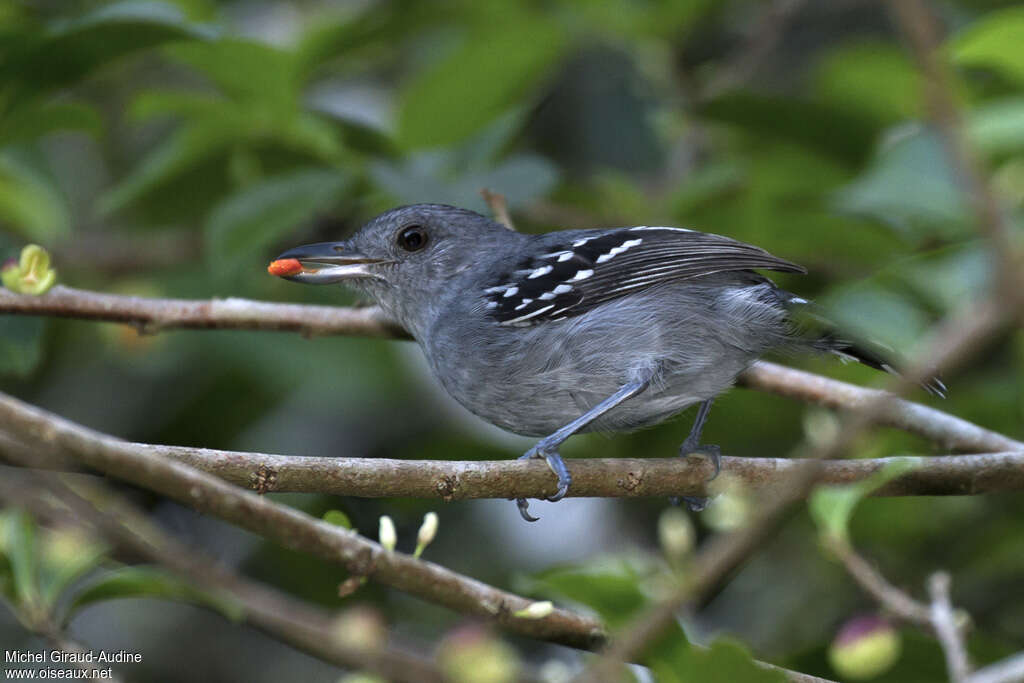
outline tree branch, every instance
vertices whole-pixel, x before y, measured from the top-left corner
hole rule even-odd
[[[0,288],[0,313],[73,318],[131,324],[146,333],[178,329],[220,329],[300,332],[305,335],[347,335],[367,337],[409,339],[407,333],[385,317],[378,307],[355,308],[261,302],[237,298],[203,300],[157,299],[98,293],[58,285],[44,295],[35,297],[15,294]],[[926,406],[895,398],[877,418],[879,423],[921,435],[950,449],[969,452],[1024,450],[1023,443]],[[763,361],[755,364],[740,377],[740,385],[843,410],[856,410],[877,399],[884,393]]]
[[[952,683],[966,683],[971,671],[965,644],[953,608],[950,597],[951,576],[945,572],[937,572],[928,579],[928,591],[931,599],[930,610],[930,620],[946,657],[947,667]]]
[[[131,324],[145,334],[176,329],[224,329],[298,332],[306,336],[335,334],[368,337],[408,338],[408,333],[386,319],[378,307],[348,308],[316,305],[270,303],[238,298],[202,300],[158,299],[100,293],[58,285],[41,296],[18,295],[0,287],[0,312],[15,314],[72,318]]]
[[[861,587],[868,594],[888,612],[900,620],[930,628],[932,624],[932,615],[929,605],[918,601],[902,590],[892,584],[873,566],[865,559],[847,542],[838,540],[829,540],[827,547],[843,564],[848,572]]]
[[[856,411],[877,400],[888,397],[888,403],[876,419],[876,424],[895,428],[919,435],[948,449],[965,452],[1024,450],[1024,443],[933,408],[893,396],[884,391],[866,388],[761,360],[741,375],[739,384],[748,388],[757,389],[839,410]]]
[[[132,443],[131,447],[139,454],[176,460],[243,487],[265,492],[302,492],[371,498],[390,497],[437,498],[445,501],[490,498],[543,498],[554,494],[555,482],[549,470],[542,461],[448,461],[294,456]],[[722,472],[732,476],[754,491],[774,491],[797,471],[820,467],[818,482],[830,484],[846,484],[861,481],[897,459],[915,463],[915,468],[879,489],[874,496],[939,495],[975,495],[1007,491],[1024,491],[1024,449],[1019,451],[969,455],[863,459],[819,462],[805,459],[721,457]],[[574,459],[569,462],[574,482],[570,497],[657,497],[706,495],[713,467],[705,458],[665,458]],[[49,454],[33,450],[33,463]],[[13,446],[0,440],[0,454]],[[55,463],[42,461],[43,468],[51,468]]]
[[[1024,680],[1024,651],[985,667],[977,671],[968,679],[968,683],[1019,683]]]
[[[66,478],[46,477],[24,473],[20,477],[0,479],[0,499],[28,509],[41,518],[59,518],[61,522],[92,529],[113,545],[128,549],[158,564],[194,584],[227,596],[241,605],[247,622],[274,637],[320,659],[345,668],[369,670],[395,680],[413,682],[442,680],[442,675],[430,661],[381,643],[371,647],[364,638],[351,637],[342,630],[340,617],[262,584],[240,576],[172,537],[150,522],[147,516],[121,496],[95,483],[70,482]]]
[[[390,552],[366,538],[227,483],[211,475],[181,463],[140,452],[134,445],[88,429],[0,393],[0,425],[23,441],[70,454],[87,465],[112,476],[156,492],[199,511],[210,514],[271,539],[287,547],[319,556],[345,566],[349,571],[457,611],[490,619],[507,629],[526,636],[581,648],[593,648],[604,639],[604,626],[598,621],[559,608],[540,620],[513,617],[514,612],[526,608],[532,601],[451,571],[440,566],[397,552]]]

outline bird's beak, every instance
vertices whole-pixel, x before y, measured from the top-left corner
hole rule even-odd
[[[345,280],[361,278],[377,278],[382,277],[372,269],[374,265],[385,263],[383,259],[372,258],[354,249],[346,241],[317,243],[293,248],[281,254],[268,267],[269,273],[292,281],[310,284],[329,284]]]

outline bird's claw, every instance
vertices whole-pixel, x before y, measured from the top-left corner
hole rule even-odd
[[[527,498],[517,498],[516,503],[522,518],[528,522],[534,522],[539,520],[539,517],[532,516],[529,512],[529,504]]]
[[[564,461],[556,450],[550,450],[542,443],[535,445],[518,459],[528,459],[541,458],[545,459],[549,467],[558,477],[558,487],[555,495],[545,498],[551,502],[557,502],[565,497],[571,484],[571,476]],[[528,514],[528,501],[524,498],[517,498],[516,502],[523,519],[530,522],[536,521],[540,518]]]
[[[694,443],[688,438],[679,449],[679,456],[684,458],[694,454],[706,456],[711,462],[714,471],[707,481],[712,481],[718,476],[721,470],[721,448],[716,445],[702,445]],[[669,501],[673,505],[678,505],[682,500],[690,511],[697,512],[704,511],[711,499],[707,497],[698,497],[684,496],[682,497],[670,497]]]
[[[719,446],[715,445],[707,445],[691,444],[685,441],[679,451],[679,456],[684,458],[693,455],[702,455],[708,458],[711,462],[714,470],[708,481],[712,481],[720,474],[721,468],[721,450]]]

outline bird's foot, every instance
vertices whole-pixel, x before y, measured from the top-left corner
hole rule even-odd
[[[691,455],[703,455],[711,461],[714,470],[711,476],[707,481],[712,481],[718,476],[721,470],[721,448],[716,445],[701,445],[688,438],[679,449],[679,456],[685,458]],[[680,500],[684,502],[689,510],[696,512],[704,511],[711,499],[704,497],[697,497],[684,496],[669,498],[671,504],[678,505]]]
[[[571,476],[565,463],[557,451],[557,445],[547,443],[543,440],[519,457],[520,460],[527,459],[541,458],[545,459],[549,467],[558,477],[558,488],[555,494],[545,499],[554,503],[565,497],[571,483]],[[527,498],[517,498],[516,502],[523,519],[530,522],[540,519],[529,514]]]

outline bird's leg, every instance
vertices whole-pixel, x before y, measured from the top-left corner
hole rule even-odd
[[[650,380],[646,379],[624,385],[614,394],[581,416],[541,440],[518,459],[545,458],[549,467],[558,476],[558,489],[555,495],[547,499],[553,502],[560,500],[565,496],[571,483],[571,476],[558,450],[561,444],[571,436],[620,404],[644,391],[650,385]],[[528,501],[524,498],[517,498],[516,500],[521,516],[527,521],[537,521],[537,517],[531,516],[528,511]]]
[[[710,459],[714,467],[714,471],[710,479],[717,477],[720,471],[721,461],[720,447],[713,445],[701,445],[700,441],[703,428],[706,422],[714,399],[709,399],[700,403],[694,423],[689,434],[679,449],[679,457],[686,457],[692,454],[699,454],[704,455]],[[685,496],[681,498],[691,511],[700,511],[704,509],[709,501],[707,497],[691,497]],[[679,499],[674,497],[669,499],[674,504],[678,504]]]

